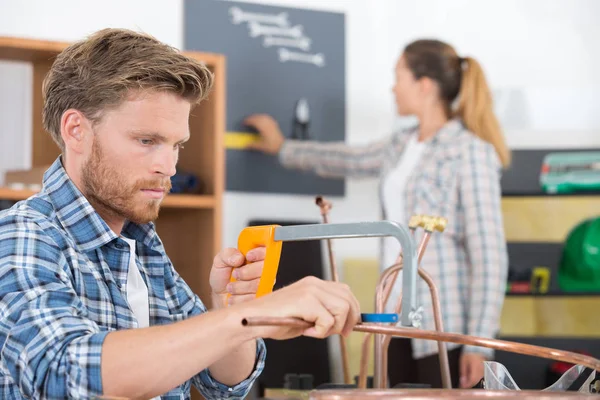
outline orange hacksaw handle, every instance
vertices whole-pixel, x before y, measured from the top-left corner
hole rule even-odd
[[[276,228],[280,225],[265,225],[263,226],[257,226],[247,227],[242,230],[238,238],[238,249],[245,257],[250,250],[259,247],[266,247],[266,254],[262,273],[256,295],[256,298],[263,296],[272,292],[275,282],[278,269],[281,252],[282,242],[274,240]],[[231,282],[235,281],[232,275]]]

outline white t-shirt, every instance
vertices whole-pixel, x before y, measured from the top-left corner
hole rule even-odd
[[[384,179],[382,191],[383,199],[383,204],[386,215],[386,219],[397,222],[401,224],[407,224],[410,217],[405,215],[404,188],[408,179],[413,172],[419,161],[426,146],[426,142],[419,142],[417,136],[415,135],[408,140],[404,151],[397,164]],[[396,238],[392,237],[385,237],[383,241],[383,257],[381,267],[381,271],[396,263],[401,248]]]
[[[134,315],[138,322],[138,328],[149,327],[149,299],[147,287],[137,266],[136,259],[136,244],[135,240],[123,237],[122,238],[130,245],[130,257],[129,262],[126,294],[127,292],[127,299]],[[160,400],[159,396],[158,396],[150,400]]]
[[[149,309],[148,290],[136,263],[136,245],[135,240],[123,237],[123,239],[129,243],[130,249],[130,257],[127,281],[127,299],[134,315],[138,322],[138,326],[141,328],[149,326]]]

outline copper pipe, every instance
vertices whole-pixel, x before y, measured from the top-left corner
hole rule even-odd
[[[249,317],[242,319],[242,326],[285,326],[293,328],[306,329],[314,326],[314,324],[310,322],[303,320],[299,318],[291,317]]]
[[[442,341],[470,346],[476,346],[526,355],[535,356],[578,365],[582,365],[600,372],[600,360],[583,354],[539,346],[508,341],[453,333],[440,332],[410,328],[386,326],[370,323],[359,323],[353,328],[354,332],[376,333],[396,337]],[[314,326],[314,323],[291,317],[249,317],[242,320],[242,325],[247,326],[275,325],[296,327],[305,329]]]
[[[377,388],[385,388],[387,385],[387,354],[384,354],[385,341],[383,337],[376,335],[374,341],[375,350],[374,351],[374,360],[375,364],[374,371],[374,386]],[[376,291],[376,313],[382,313],[389,298],[389,296],[396,282],[401,267],[396,269],[397,265],[394,265],[386,270],[381,278],[381,285],[378,284]],[[436,218],[425,216],[418,216],[415,218],[411,218],[411,222],[408,226],[412,229],[417,226],[423,226],[425,231],[418,247],[417,254],[417,266],[420,266],[426,248],[433,230],[439,225]],[[398,314],[401,309],[401,303],[402,297],[399,295],[395,310]],[[391,281],[386,285],[388,278],[393,274]],[[441,375],[445,376],[444,370]],[[399,259],[403,256],[401,252]]]
[[[383,313],[387,302],[391,293],[392,288],[396,280],[398,273],[402,266],[402,261],[393,265],[385,270],[381,276],[376,288],[376,296],[375,313]],[[385,384],[383,377],[384,373],[382,369],[383,362],[386,357],[383,353],[383,337],[376,335],[373,340],[374,352],[374,387],[383,388]],[[366,389],[366,377],[369,354],[368,350],[361,355],[361,369],[359,373],[359,380],[364,383]],[[370,341],[371,335],[365,335],[364,342]],[[402,255],[400,255],[398,260],[402,259]],[[393,281],[388,283],[389,280]]]
[[[351,381],[349,367],[349,363],[347,351],[346,338],[340,335],[339,337],[340,341],[340,349],[342,360],[342,366],[344,379],[344,383],[351,384]],[[331,239],[326,239],[331,275],[333,281],[338,282],[339,278],[337,269],[333,253]],[[321,196],[317,196],[315,202],[319,206],[324,224],[328,224],[328,212],[332,207],[331,203],[327,201]]]
[[[315,202],[320,209],[322,217],[323,223],[326,224],[328,223],[328,212],[332,207],[331,203],[327,201],[321,196],[317,196]],[[332,250],[331,239],[326,239],[327,244],[332,280],[338,283],[339,279],[338,274]]]
[[[419,215],[414,215],[410,220],[409,227],[414,239],[416,227],[421,226],[425,226],[425,232],[419,244],[417,252],[417,265],[419,266],[423,258],[433,230],[442,231],[445,227],[445,219],[441,218],[437,218]],[[384,295],[383,304],[387,303],[392,288],[395,283],[398,272],[396,270],[391,283],[384,287]],[[387,270],[391,269],[402,262],[402,252],[401,252],[395,264],[388,268]],[[380,282],[387,279],[382,276]],[[382,310],[375,312],[384,312]]]
[[[390,267],[384,271],[384,275],[388,271],[393,269],[393,271],[384,276],[383,274],[378,282],[383,282],[382,286],[382,290],[376,289],[377,293],[383,292],[383,298],[379,300],[383,306],[388,302],[391,291],[396,281],[399,270],[394,268],[401,263],[403,258],[401,253],[398,258],[395,264]],[[417,265],[420,265],[431,234],[431,232],[425,232],[420,244],[419,245],[417,256],[418,256]],[[378,312],[383,312],[383,308],[375,311]],[[391,273],[393,273],[393,278],[388,278]],[[384,283],[390,280],[392,281],[388,284]],[[401,302],[401,297],[399,299]]]
[[[394,270],[393,267],[403,264],[395,264],[384,271],[376,288],[375,313],[383,313],[385,306],[385,301],[384,296],[388,297],[394,284],[398,274],[398,270]],[[384,356],[383,355],[383,338],[380,334],[375,334],[373,339],[374,353],[374,378],[373,382],[375,388],[383,388],[383,372],[381,368]],[[386,286],[386,282],[391,275],[393,275],[393,281]],[[368,340],[367,336],[364,340]],[[364,380],[366,383],[366,378]]]
[[[443,333],[443,327],[438,293],[437,288],[428,274],[420,268],[421,262],[433,231],[443,232],[447,224],[447,220],[445,218],[423,215],[412,217],[409,223],[409,227],[423,227],[425,231],[418,247],[417,253],[418,259],[417,263],[419,275],[425,280],[430,289],[434,311],[434,318],[436,330]],[[389,343],[391,339],[388,335],[375,344],[381,346],[381,351],[376,348],[375,363],[379,362],[378,375],[376,379],[378,389],[387,387],[387,363]],[[438,342],[438,350],[440,361],[440,371],[444,388],[451,388],[451,382],[446,347],[444,342]],[[400,313],[402,301],[402,297],[399,295],[394,312]],[[397,268],[393,267],[397,271],[388,287],[395,285],[396,277],[402,267]]]
[[[394,281],[398,273],[398,268],[402,266],[402,254],[399,255],[397,263],[387,268],[380,277],[377,284],[376,289],[375,312],[379,313],[383,312],[384,304],[386,303],[391,291],[391,284],[386,285],[386,283],[391,277]],[[363,339],[360,363],[358,385],[359,388],[366,388],[367,382],[367,378],[368,362],[370,354],[369,349],[370,348],[369,343],[373,334],[367,333]],[[377,348],[377,344],[375,341],[373,344],[375,348]]]
[[[358,388],[363,389],[367,389],[367,375],[369,355],[369,351],[370,347],[369,344],[370,338],[373,336],[370,332],[364,335],[362,346],[359,373],[358,384]]]
[[[408,225],[414,239],[417,227],[423,227],[425,231],[417,250],[417,266],[421,263],[432,233],[436,230],[442,232],[448,223],[445,218],[422,215],[412,215]],[[396,282],[403,259],[401,250],[396,263],[384,271],[378,282],[376,289],[376,296],[375,313],[383,313],[392,290]],[[387,387],[387,365],[389,338],[386,345],[384,339],[376,335],[374,339],[375,365],[375,387],[382,388]],[[359,376],[359,387],[366,388],[366,378],[369,354],[368,345],[372,335],[365,335],[362,348]],[[444,387],[450,387],[449,366],[447,359],[447,353],[444,342],[437,342],[440,346],[440,366]],[[442,332],[441,315],[434,315],[437,329]],[[395,313],[400,313],[402,296],[400,296],[396,305]],[[432,291],[432,303],[436,303]],[[436,297],[438,291],[434,284]],[[441,312],[438,306],[438,314]]]
[[[438,290],[431,277],[426,271],[419,267],[418,270],[419,276],[426,282],[429,287],[432,299],[435,327],[438,332],[443,332],[443,321],[441,315],[441,309]],[[438,342],[438,349],[440,360],[440,371],[444,387],[451,388],[451,382],[446,345],[442,342]],[[365,335],[363,342],[359,375],[359,388],[366,388],[366,377],[368,365],[368,345],[371,335]],[[404,266],[400,263],[389,268],[383,273],[377,288],[378,292],[377,303],[376,307],[379,311],[377,312],[383,312],[382,305],[381,291],[379,290],[385,283],[388,279],[393,279]],[[390,337],[385,337],[380,345],[382,349],[380,362],[381,380],[381,388],[387,387],[387,360]],[[399,297],[394,312],[399,315],[401,308],[401,297]]]
[[[398,269],[393,270],[394,275],[391,279],[391,283],[386,285],[385,282],[389,279],[388,277],[391,272],[386,274],[386,272],[391,270],[398,265],[402,264],[403,258],[402,250],[396,261],[396,263],[386,269],[378,281],[378,286],[375,293],[379,294],[383,289],[383,299],[380,299],[381,304],[385,305],[389,299],[390,294],[398,274]],[[417,227],[423,224],[423,216],[419,215],[413,215],[409,222],[409,228],[414,239],[415,233]],[[429,240],[428,234],[422,240],[419,246],[417,254],[417,265],[419,265],[422,259],[426,247]],[[379,309],[376,309],[376,312],[383,312],[383,308]]]
[[[525,400],[556,400],[556,399],[567,400],[597,399],[597,395],[574,392],[557,392],[526,390],[513,391],[503,390],[461,389],[381,389],[377,390],[345,389],[328,389],[326,390],[314,390],[308,393],[308,400],[351,400],[376,399],[395,400],[433,400],[437,399],[452,400],[488,399],[501,400],[510,400],[514,399]]]
[[[423,269],[419,267],[418,270],[419,276],[428,284],[430,291],[432,300],[435,328],[437,332],[442,332],[444,331],[441,313],[441,306],[439,297],[439,293],[430,275]],[[440,365],[440,370],[443,388],[452,388],[447,349],[445,342],[438,341],[438,353]],[[391,340],[391,336],[385,336],[383,340],[383,352],[382,367],[383,387],[387,387],[387,360],[389,345]],[[399,313],[401,308],[401,296],[396,305],[395,313]],[[396,268],[399,270],[402,269],[402,264]]]

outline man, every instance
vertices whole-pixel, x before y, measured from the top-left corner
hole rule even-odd
[[[345,285],[308,278],[259,299],[254,299],[265,256],[264,248],[249,252],[246,260],[236,249],[226,249],[216,256],[209,278],[215,306],[209,313],[174,269],[153,226],[161,201],[169,190],[181,146],[189,138],[188,119],[191,107],[207,97],[214,79],[207,68],[150,37],[125,30],[105,29],[68,48],[58,56],[44,83],[43,123],[63,152],[45,174],[42,192],[0,214],[0,393],[1,399],[42,398],[91,398],[99,395],[132,398],[189,398],[192,383],[207,398],[243,398],[263,368],[266,352],[262,338],[284,339],[304,335],[322,338],[335,333],[349,334],[359,317],[358,303]],[[303,318],[316,324],[307,330],[282,327],[242,327],[242,318],[259,315]],[[238,280],[229,286],[232,271]]]

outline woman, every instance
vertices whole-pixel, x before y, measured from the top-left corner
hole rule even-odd
[[[439,290],[445,331],[492,338],[498,331],[507,275],[508,261],[501,209],[500,172],[510,161],[510,154],[492,108],[492,98],[481,67],[472,57],[460,57],[450,45],[436,40],[419,40],[407,45],[396,65],[396,82],[393,90],[399,115],[415,115],[420,123],[416,126],[399,131],[382,140],[366,146],[349,146],[343,143],[326,143],[286,140],[275,121],[267,115],[252,115],[245,122],[260,132],[260,139],[252,148],[271,154],[277,154],[283,166],[314,172],[322,176],[337,177],[379,177],[381,181],[380,195],[384,218],[406,224],[412,214],[442,215],[449,220],[445,233],[433,235],[421,265],[433,278]],[[390,346],[389,361],[390,384],[407,383],[424,383],[441,388],[436,342],[395,338]],[[483,376],[483,361],[494,356],[489,349],[448,344],[453,387],[474,387]],[[422,329],[435,329],[428,287],[419,280],[418,301],[423,307]],[[384,267],[391,266],[399,256],[399,245],[392,239],[384,241],[382,258]],[[400,288],[399,282],[392,293],[392,303]]]

